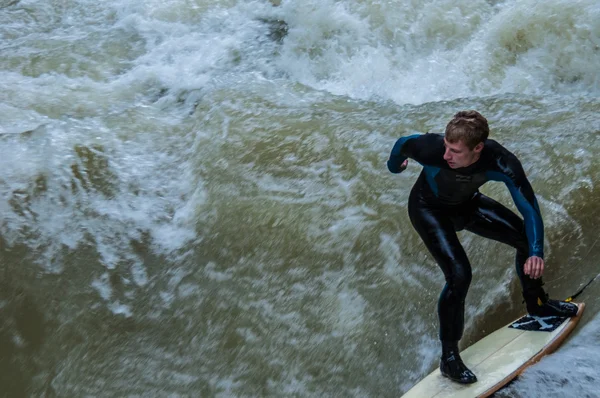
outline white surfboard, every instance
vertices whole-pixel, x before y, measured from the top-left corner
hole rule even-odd
[[[460,353],[462,360],[473,372],[478,378],[478,382],[468,385],[461,385],[442,376],[438,368],[418,383],[405,394],[402,398],[441,398],[445,397],[460,398],[488,397],[511,381],[528,367],[556,349],[574,328],[581,317],[584,307],[584,303],[577,303],[579,310],[577,316],[562,320],[554,317],[546,318],[528,317],[521,325],[538,322],[535,326],[539,330],[533,331],[527,331],[509,327],[521,320],[514,321],[492,333]],[[550,332],[544,330],[551,328],[552,321],[560,326]]]

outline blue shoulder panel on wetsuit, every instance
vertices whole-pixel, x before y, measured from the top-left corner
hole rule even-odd
[[[438,167],[429,166],[423,165],[423,166],[427,181],[432,191],[437,198],[438,194],[438,186],[436,180],[435,182],[435,177],[439,172],[441,169]]]
[[[543,257],[543,248],[544,232],[543,223],[537,201],[534,196],[533,203],[528,201],[510,177],[502,173],[498,172],[488,171],[485,175],[491,180],[504,182],[509,190],[516,206],[524,217],[526,233],[528,239],[529,245],[530,256],[534,256]]]

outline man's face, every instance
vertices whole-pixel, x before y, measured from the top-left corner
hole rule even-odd
[[[476,162],[479,158],[481,151],[483,148],[483,143],[478,143],[472,151],[464,142],[460,140],[455,143],[450,143],[444,137],[445,152],[443,158],[449,165],[450,167],[454,169],[466,167]]]

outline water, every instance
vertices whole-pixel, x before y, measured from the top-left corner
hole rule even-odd
[[[600,7],[595,1],[431,1],[427,2],[170,0],[149,2],[68,0],[44,2],[0,0],[0,272],[0,383],[3,396],[399,396],[435,367],[438,355],[436,301],[444,279],[407,220],[406,201],[420,168],[413,163],[400,177],[390,174],[384,165],[392,145],[400,135],[441,130],[452,115],[460,109],[479,109],[490,121],[493,137],[518,154],[539,198],[546,227],[546,287],[556,298],[572,294],[599,271],[596,226],[599,220],[600,80]],[[597,375],[600,283],[585,290],[586,315],[562,349],[531,368],[500,396],[594,396],[600,384]],[[467,234],[460,235],[473,263],[474,276],[467,303],[466,346],[523,312],[509,248]],[[505,187],[491,182],[482,190],[515,209]]]

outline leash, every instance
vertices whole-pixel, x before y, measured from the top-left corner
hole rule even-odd
[[[600,277],[600,273],[593,278],[582,288],[577,292],[571,296],[564,300],[567,302],[570,302],[574,300],[577,297],[593,282],[599,277]]]
[[[572,301],[581,294],[582,294],[585,289],[593,282],[598,278],[600,277],[600,273],[594,277],[577,292],[566,299],[565,300],[566,302],[570,302]],[[596,240],[582,261],[586,259],[600,238],[597,238]]]

